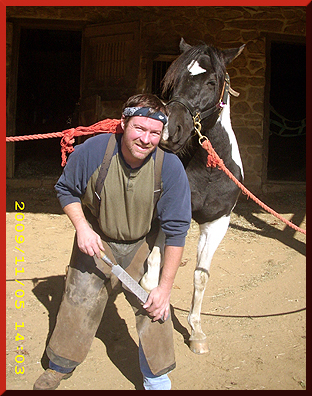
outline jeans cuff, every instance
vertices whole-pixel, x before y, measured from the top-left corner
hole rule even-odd
[[[73,368],[68,368],[62,367],[54,363],[50,360],[49,363],[49,368],[60,373],[62,373],[64,374],[72,372],[75,369]]]

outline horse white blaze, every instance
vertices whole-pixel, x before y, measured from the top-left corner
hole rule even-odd
[[[202,331],[200,318],[201,308],[204,294],[209,275],[210,266],[214,253],[225,235],[229,225],[230,220],[230,216],[222,216],[222,217],[214,221],[199,225],[200,230],[200,234],[197,251],[197,263],[194,275],[194,292],[190,312],[188,317],[188,321],[192,329],[190,340],[202,340],[206,338],[205,334]]]
[[[232,157],[235,163],[240,167],[242,176],[244,176],[243,167],[241,158],[237,142],[234,131],[233,131],[231,122],[230,113],[230,98],[228,98],[228,102],[224,107],[217,121],[218,122],[220,122],[223,127],[228,134],[231,146],[232,152]]]
[[[200,74],[204,73],[208,70],[202,68],[199,64],[198,61],[194,61],[194,59],[187,67],[187,68],[191,74],[192,75],[194,76]]]

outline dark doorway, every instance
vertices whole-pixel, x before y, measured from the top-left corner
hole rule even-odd
[[[162,97],[162,81],[168,69],[172,62],[173,61],[154,61],[153,63],[152,78],[152,93],[158,96],[158,97]],[[168,100],[168,98],[167,98],[163,98],[161,99]]]
[[[306,129],[305,125],[306,113],[306,45],[300,44],[277,42],[271,41],[271,56],[270,103],[270,129],[268,159],[267,174],[268,181],[280,181],[303,182],[306,180]]]
[[[21,29],[18,71],[17,93],[16,136],[57,132],[77,126],[78,107],[80,90],[81,42],[82,35],[81,31],[48,30],[32,29]],[[15,177],[28,178],[26,177],[55,176],[60,175],[62,170],[61,165],[60,138],[51,138],[32,141],[17,142],[15,154]]]

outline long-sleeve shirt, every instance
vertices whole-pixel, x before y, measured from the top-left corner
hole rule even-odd
[[[120,145],[121,137],[118,138],[101,194],[101,207],[98,221],[101,231],[111,239],[130,242],[144,237],[150,229],[153,215],[154,175],[154,166],[155,152],[148,156],[141,167],[133,169],[126,163],[122,155]],[[177,156],[165,151],[163,161],[161,178],[162,192],[157,204],[157,213],[162,229],[166,236],[165,244],[173,246],[184,246],[191,219],[191,201],[189,183],[183,165]],[[74,202],[80,202],[83,206],[87,206],[94,215],[96,210],[94,202],[97,198],[94,193],[95,185],[106,149],[110,134],[101,134],[87,140],[83,144],[75,146],[75,150],[69,157],[68,162],[55,187],[59,201],[62,207]]]

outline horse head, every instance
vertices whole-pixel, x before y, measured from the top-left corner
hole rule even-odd
[[[186,43],[182,37],[180,44],[181,55],[171,64],[163,80],[163,95],[170,94],[170,99],[167,105],[169,112],[169,116],[168,123],[164,131],[160,145],[164,149],[170,150],[175,153],[179,153],[182,149],[186,149],[192,140],[193,133],[196,120],[205,124],[205,129],[211,128],[215,123],[222,108],[222,98],[223,96],[227,65],[241,53],[245,45],[238,48],[221,50],[203,43],[196,46],[192,46]]]

